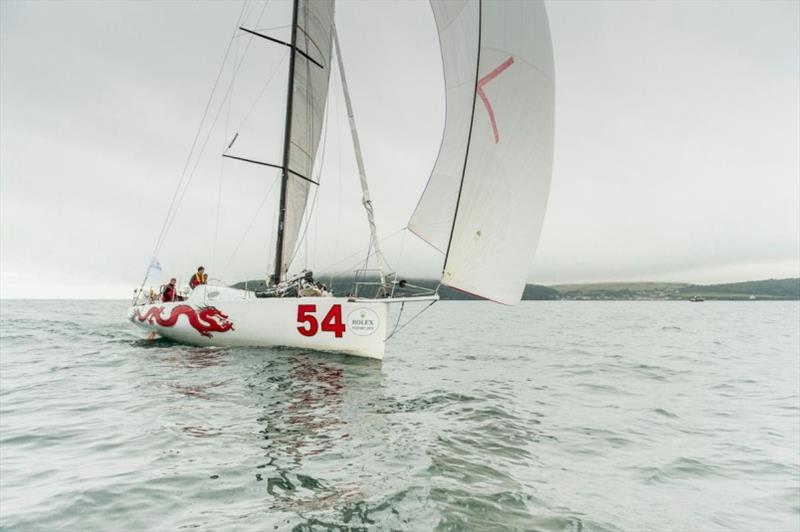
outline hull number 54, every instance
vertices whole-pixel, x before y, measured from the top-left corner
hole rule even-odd
[[[333,332],[337,338],[341,338],[346,330],[346,327],[342,319],[342,312],[341,305],[337,304],[333,305],[319,324],[316,314],[318,308],[313,304],[300,304],[297,309],[297,321],[298,325],[297,329],[300,334],[307,337],[314,337],[320,330],[323,332]]]

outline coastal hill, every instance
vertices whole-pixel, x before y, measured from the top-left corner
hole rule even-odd
[[[789,278],[706,285],[679,283],[660,283],[656,282],[572,284],[558,285],[550,287],[533,284],[526,285],[522,299],[528,300],[685,300],[698,297],[708,300],[800,300],[800,278]],[[316,279],[332,288],[335,295],[348,295],[353,287],[353,277],[327,276],[323,274]],[[442,300],[477,300],[481,298],[443,286],[438,290]],[[425,279],[408,279],[409,283],[426,288],[435,289],[437,281]],[[256,280],[235,284],[239,288],[259,289],[264,286],[264,281]],[[364,286],[361,293],[365,295],[369,294],[369,287]]]
[[[673,283],[612,283],[557,285],[552,287],[560,294],[563,299],[618,300],[643,299],[655,299],[678,300],[696,297],[713,300],[800,300],[800,278],[789,278],[787,279],[775,279],[708,285]]]

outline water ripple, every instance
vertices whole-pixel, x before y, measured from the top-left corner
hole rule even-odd
[[[682,530],[797,530],[800,526],[800,332],[798,303],[738,303],[540,302],[509,308],[482,303],[442,302],[390,344],[384,364],[345,356],[309,353],[297,349],[195,348],[164,340],[146,340],[126,322],[123,302],[73,302],[78,312],[64,320],[58,302],[3,302],[0,321],[0,530],[222,530],[550,530],[557,531]]]

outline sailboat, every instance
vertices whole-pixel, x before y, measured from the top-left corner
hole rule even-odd
[[[285,346],[382,359],[390,336],[389,305],[432,304],[439,299],[436,291],[413,290],[395,273],[387,272],[381,250],[334,18],[334,0],[293,0],[290,42],[245,27],[239,30],[290,49],[283,157],[280,163],[241,160],[281,169],[281,181],[274,268],[266,287],[258,291],[200,284],[183,301],[161,302],[144,290],[147,277],[135,294],[128,315],[133,324],[183,344],[223,346]],[[426,186],[406,228],[443,254],[441,284],[496,302],[512,305],[520,300],[537,245],[546,207],[552,168],[554,121],[554,77],[552,48],[545,6],[539,1],[430,0],[441,50],[446,102],[446,118],[439,153]],[[345,296],[333,296],[308,271],[292,272],[292,264],[311,187],[319,185],[312,177],[327,99],[334,47],[361,184],[363,204],[370,231],[370,247],[379,267],[375,290],[360,294],[358,285]]]

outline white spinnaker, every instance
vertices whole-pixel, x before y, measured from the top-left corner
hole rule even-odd
[[[446,252],[453,224],[453,218],[464,165],[472,113],[479,39],[478,34],[478,18],[479,2],[472,0],[441,1],[431,0],[440,42],[445,83],[446,107],[446,123],[438,156],[430,179],[408,225],[409,229],[442,253]]]
[[[315,60],[321,67],[309,60],[299,52],[295,54],[291,127],[291,139],[289,148],[288,167],[290,171],[286,187],[286,206],[282,255],[285,261],[281,268],[282,274],[288,270],[299,235],[311,183],[296,174],[312,179],[312,172],[323,123],[331,66],[332,30],[334,15],[334,0],[299,0],[297,8],[297,49]]]
[[[546,13],[542,2],[529,1],[431,0],[441,44],[447,98],[447,117],[441,150],[428,184],[409,224],[411,230],[438,249],[447,252],[442,279],[443,284],[506,304],[514,304],[520,300],[537,245],[546,206],[552,167],[554,112],[554,82],[552,49]]]

